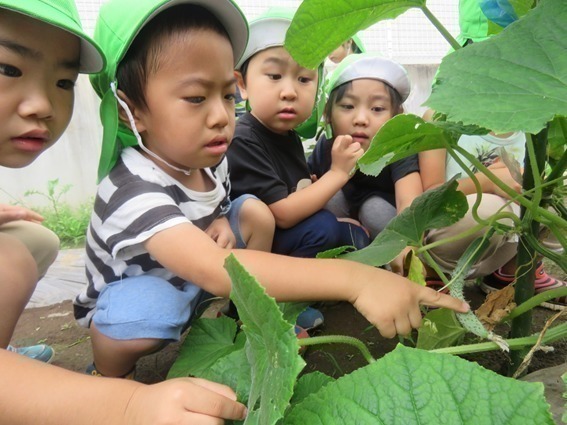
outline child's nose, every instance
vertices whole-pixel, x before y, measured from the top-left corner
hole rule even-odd
[[[355,113],[354,120],[354,124],[357,125],[367,125],[368,123],[368,115],[366,111],[360,110]]]
[[[54,110],[47,88],[40,86],[28,89],[25,96],[19,107],[19,112],[22,117],[33,117],[44,120],[52,118]]]
[[[297,96],[297,91],[293,83],[289,82],[284,82],[281,90],[280,97],[284,100],[292,100],[296,98]]]
[[[228,107],[225,100],[221,99],[218,104],[213,107],[210,116],[209,114],[210,123],[210,127],[225,127],[229,122],[230,118],[234,116],[234,112],[233,108]]]

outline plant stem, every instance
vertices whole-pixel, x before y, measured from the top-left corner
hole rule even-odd
[[[532,298],[534,293],[535,270],[537,261],[535,249],[530,246],[524,234],[539,235],[539,223],[533,219],[532,215],[537,205],[533,204],[521,207],[521,217],[523,224],[523,231],[519,242],[516,263],[515,303],[520,305]],[[528,155],[526,155],[523,179],[523,188],[528,191],[535,187],[536,182],[540,181],[539,176],[540,170],[544,169],[547,147],[547,128],[535,135],[536,143],[532,150],[528,145]],[[510,336],[514,338],[528,336],[532,331],[532,311],[530,310],[512,320]],[[527,353],[525,348],[511,351],[511,362],[508,375],[512,376],[522,362]]]
[[[441,34],[454,50],[458,50],[462,48],[462,47],[437,18],[430,11],[425,4],[421,7],[421,9],[425,15]]]
[[[529,163],[531,166],[531,175],[533,179],[533,187],[534,191],[532,197],[532,205],[536,207],[540,205],[542,200],[542,193],[541,186],[542,182],[540,168],[538,168],[538,160],[537,160],[533,142],[532,134],[526,134],[526,147],[527,153],[529,157]]]
[[[470,153],[458,146],[453,147],[469,160],[472,164],[476,166],[478,170],[487,176],[495,184],[510,197],[512,201],[515,201],[525,208],[532,209],[537,220],[540,220],[542,216],[549,222],[556,224],[561,227],[565,227],[565,221],[552,213],[546,209],[539,206],[533,206],[531,200],[527,199],[523,196],[517,193],[494,175],[488,168],[483,165]],[[531,191],[534,187],[528,188],[524,187],[524,191]],[[524,178],[527,171],[527,167],[525,167]],[[544,130],[547,135],[547,130]],[[529,158],[526,155],[526,160]]]
[[[436,241],[426,245],[422,246],[416,250],[416,253],[421,253],[439,246],[459,240],[470,235],[473,235],[486,227],[484,224],[477,224],[468,230],[461,233],[460,234]]]
[[[437,275],[439,279],[443,282],[445,288],[449,283],[449,280],[441,269],[432,257],[430,253],[427,251],[423,251],[422,255],[426,261],[427,265],[433,269]]]
[[[322,344],[334,344],[339,343],[352,345],[358,349],[369,364],[376,361],[372,356],[370,352],[366,346],[363,342],[356,338],[342,335],[328,335],[324,336],[320,336],[312,337],[304,339],[298,339],[299,346],[308,346]]]
[[[567,287],[562,287],[542,292],[534,296],[527,301],[523,303],[517,307],[513,309],[509,315],[502,320],[507,321],[514,319],[544,302],[558,297],[567,296]]]
[[[484,342],[483,343],[471,344],[430,350],[430,352],[458,355],[482,352],[492,351],[501,349],[495,342]],[[548,344],[567,337],[567,322],[565,322],[548,330],[542,341],[543,344]],[[509,345],[510,349],[517,349],[528,346],[534,345],[537,341],[539,334],[519,338],[507,339],[506,341]]]

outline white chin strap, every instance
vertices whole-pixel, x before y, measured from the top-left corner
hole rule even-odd
[[[135,123],[134,118],[127,104],[118,96],[115,82],[111,82],[110,86],[113,93],[118,103],[124,110],[129,120],[132,132],[133,132],[137,140],[138,144],[143,151],[155,159],[161,162],[169,167],[174,170],[182,173],[188,176],[191,174],[192,169],[183,169],[176,167],[172,165],[162,158],[150,150],[144,145],[141,137],[136,127]]]

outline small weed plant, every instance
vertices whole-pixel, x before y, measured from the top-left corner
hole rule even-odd
[[[73,207],[67,203],[63,201],[64,195],[71,189],[72,185],[61,185],[58,179],[48,181],[46,192],[35,190],[29,190],[24,193],[24,197],[39,196],[46,198],[48,202],[47,206],[34,209],[45,218],[42,224],[57,234],[61,242],[61,248],[76,248],[84,245],[87,227],[88,227],[92,210],[92,201],[86,202],[77,207]]]

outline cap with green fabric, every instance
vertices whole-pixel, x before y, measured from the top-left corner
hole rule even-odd
[[[245,51],[235,69],[240,70],[244,63],[256,54],[267,49],[274,47],[284,47],[286,34],[295,13],[294,9],[279,7],[272,7],[263,14],[250,22],[250,36],[248,44]],[[323,63],[318,68],[318,80],[317,95],[314,107],[311,116],[294,130],[303,138],[312,138],[316,133],[317,129],[317,125],[322,114],[324,105],[324,96],[322,95],[323,79]]]
[[[342,85],[351,81],[361,79],[373,79],[381,81],[395,89],[400,95],[403,103],[409,96],[411,89],[411,83],[406,69],[398,63],[388,59],[370,54],[364,53],[347,56],[328,77],[325,86],[325,90],[326,98],[328,99],[332,91]],[[329,128],[326,128],[326,133],[330,138]]]
[[[354,45],[358,50],[358,51],[353,50],[354,53],[364,53],[366,52],[366,48],[365,48],[359,35],[357,34],[356,34],[352,36],[352,42]]]
[[[79,71],[82,73],[96,73],[103,69],[105,63],[105,59],[101,50],[95,42],[83,31],[78,12],[74,0],[0,0],[0,9],[7,9],[30,17],[61,29],[78,37],[81,43],[80,48],[80,62]]]
[[[91,83],[96,92],[102,100],[100,110],[101,119],[103,124],[103,141],[98,173],[99,181],[107,175],[115,164],[123,148],[129,146],[135,146],[139,143],[133,132],[118,119],[118,102],[115,95],[117,68],[135,39],[145,25],[163,11],[174,6],[190,4],[203,7],[213,14],[220,22],[227,32],[232,46],[235,63],[240,58],[246,46],[248,38],[248,26],[245,16],[233,0],[111,0],[101,7],[94,34],[94,38],[102,48],[107,58],[107,65],[101,73],[91,76]]]
[[[488,19],[484,14],[480,6],[479,0],[459,0],[459,23],[460,33],[457,37],[457,41],[462,45],[468,40],[472,40],[474,42],[482,41],[488,38]]]

